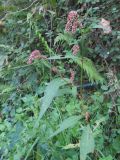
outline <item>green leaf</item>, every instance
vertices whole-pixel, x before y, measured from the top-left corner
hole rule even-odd
[[[58,90],[57,96],[62,96],[63,95],[70,94],[74,97],[78,96],[77,95],[77,87],[75,86],[71,88],[69,87],[68,87],[61,89]]]
[[[53,101],[54,97],[56,97],[58,91],[60,87],[68,83],[69,82],[68,79],[64,79],[58,78],[53,80],[52,80],[46,88],[43,99],[42,98],[41,110],[39,116],[40,120],[42,118],[46,111],[50,106],[51,102]]]
[[[112,156],[110,154],[109,156],[102,158],[98,159],[101,160],[113,160]]]
[[[49,139],[53,137],[67,129],[72,127],[77,124],[81,117],[79,116],[72,116],[66,119],[60,124],[59,125],[59,126],[58,130],[55,131],[49,138]]]
[[[0,69],[1,69],[3,65],[5,60],[7,59],[7,55],[0,55]]]
[[[54,7],[52,8],[56,7],[57,3],[57,1],[55,0],[49,0],[47,3],[51,5],[51,7]],[[52,11],[51,10],[51,12],[52,12]]]
[[[113,140],[113,145],[112,143],[114,150],[118,153],[120,153],[120,135],[119,135]]]
[[[87,154],[95,152],[94,151],[94,146],[95,148],[94,140],[93,136],[92,131],[89,125],[88,126],[84,128],[81,138],[80,145],[80,160],[86,160]]]
[[[107,91],[108,90],[108,86],[104,85],[102,85],[101,88],[102,90]]]
[[[54,41],[54,45],[59,42],[64,42],[64,41],[68,43],[69,45],[71,41],[73,41],[72,35],[68,33],[63,33],[65,34],[59,33],[57,37],[56,37]]]
[[[84,57],[82,58],[73,58],[74,61],[85,71],[86,71],[87,74],[91,82],[97,81],[95,82],[103,83],[104,80],[97,71],[91,60],[88,58]]]

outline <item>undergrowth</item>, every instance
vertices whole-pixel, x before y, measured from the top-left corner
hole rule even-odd
[[[37,0],[33,1],[21,0],[8,0],[4,2],[0,0],[0,159],[3,160],[90,160],[120,160],[120,119],[119,115],[120,111],[120,75],[119,71],[120,67],[119,60],[120,62],[119,50],[120,40],[119,19],[120,5],[119,1],[111,0],[108,1],[104,0],[78,0],[72,1],[58,0]]]

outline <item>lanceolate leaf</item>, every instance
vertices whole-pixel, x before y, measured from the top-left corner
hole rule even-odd
[[[52,80],[46,88],[43,99],[42,98],[41,110],[39,116],[40,120],[42,118],[48,108],[49,108],[51,103],[54,98],[55,97],[56,97],[59,87],[60,87],[68,83],[68,81],[69,80],[65,79],[66,80],[59,78]]]
[[[82,136],[80,142],[80,160],[86,160],[87,154],[95,152],[94,151],[94,146],[95,148],[94,140],[93,136],[92,131],[89,125],[88,126],[84,128]]]
[[[72,116],[68,118],[63,121],[59,126],[58,130],[55,131],[49,138],[49,139],[64,131],[64,130],[69,128],[72,127],[77,124],[81,117],[79,116]]]

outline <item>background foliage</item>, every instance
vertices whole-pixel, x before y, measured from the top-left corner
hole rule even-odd
[[[7,160],[80,160],[116,160],[120,159],[120,119],[119,115],[120,111],[120,72],[120,46],[120,4],[119,0],[65,0],[5,0],[7,1],[0,0],[0,142],[0,160]],[[72,35],[65,32],[65,25],[67,21],[67,15],[71,10],[75,10],[79,15],[79,19],[84,27],[77,29],[76,35]],[[109,34],[103,34],[102,30],[98,25],[101,18],[109,20],[113,31]],[[27,64],[30,53],[36,49],[41,51],[42,55],[46,56],[48,59],[37,59],[31,64]],[[80,45],[80,50],[77,56],[73,56],[71,49],[74,44]],[[74,81],[71,83],[71,68],[75,73]]]

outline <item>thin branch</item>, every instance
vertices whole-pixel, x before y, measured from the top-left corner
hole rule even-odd
[[[10,15],[22,12],[29,9],[33,4],[34,6],[34,2],[35,3],[39,0],[37,0],[33,1],[28,7],[22,9],[15,12],[10,12],[5,15],[1,20],[3,20],[9,15]]]

